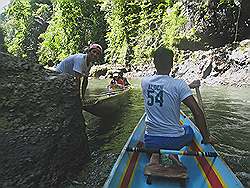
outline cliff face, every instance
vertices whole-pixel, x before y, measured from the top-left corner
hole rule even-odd
[[[198,79],[201,80],[202,84],[212,86],[224,85],[240,87],[249,87],[250,85],[249,79],[250,71],[250,40],[248,39],[240,42],[241,43],[230,44],[222,47],[205,50],[189,51],[191,50],[183,50],[176,54],[176,58],[174,63],[174,67],[171,74],[177,78],[183,79],[187,81],[187,82],[191,82]],[[140,77],[152,75],[155,73],[155,69],[153,63],[149,64],[140,65],[136,67],[132,67],[132,70],[125,74],[126,77]]]
[[[20,62],[15,58],[5,54],[1,53],[0,64],[0,163],[0,187],[49,187],[59,185],[69,177],[75,173],[79,172],[88,158],[89,154],[85,129],[84,119],[81,112],[80,102],[76,94],[73,78],[46,71],[39,65]]]
[[[232,44],[221,47],[203,51],[204,50],[193,51],[183,51],[183,54],[179,61],[183,63],[176,65],[173,72],[177,78],[181,78],[189,82],[197,79],[201,80],[202,84],[207,85],[213,86],[220,85],[224,85],[240,87],[249,87],[249,81],[250,49],[250,40],[245,40],[238,44]]]
[[[236,1],[230,3],[225,1],[224,2],[217,0],[196,0],[189,1],[185,0],[181,0],[184,5],[184,14],[189,22],[185,25],[186,29],[194,28],[196,32],[196,36],[200,38],[199,42],[185,44],[185,41],[179,44],[178,47],[185,49],[208,49],[207,46],[217,47],[221,47],[234,41],[241,41],[250,38],[250,25],[250,14],[249,10],[250,4],[248,0]]]

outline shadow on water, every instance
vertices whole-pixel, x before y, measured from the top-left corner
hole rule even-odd
[[[123,109],[116,113],[112,114],[112,117],[102,118],[97,117],[90,114],[86,114],[87,112],[85,114],[86,117],[91,117],[91,119],[88,119],[87,122],[87,132],[89,136],[89,140],[90,148],[91,146],[94,150],[99,148],[100,149],[102,150],[103,149],[103,145],[107,144],[111,142],[113,138],[113,134],[115,130],[119,130],[121,127],[118,122],[119,122],[122,117],[123,114],[126,113],[127,109],[127,107],[126,105]]]
[[[143,107],[141,93],[135,89],[131,89],[127,97],[127,101],[125,101],[125,105],[116,113],[111,116],[107,118],[100,118],[93,116],[89,114],[86,114],[86,120],[88,125],[88,129],[87,131],[89,135],[89,142],[91,146],[92,142],[96,145],[101,144],[100,150],[103,152],[119,152],[127,140],[129,136],[138,122],[143,113]]]
[[[137,124],[144,111],[142,98],[140,90],[137,86],[137,88],[130,90],[128,95],[127,100],[124,106],[121,110],[114,114],[110,117],[106,118],[99,118],[84,111],[84,116],[86,120],[89,146],[91,151],[91,159],[82,172],[82,174],[75,180],[69,181],[67,187],[102,187],[106,180],[116,160],[119,155],[121,150],[132,132]],[[90,92],[94,93],[93,91]]]
[[[245,185],[250,181],[250,126],[250,116],[249,118],[250,105],[249,88],[203,87],[201,90],[204,106],[208,122],[210,133],[216,137],[219,143],[215,145],[215,148],[230,167]],[[108,176],[115,162],[128,138],[137,124],[144,111],[142,94],[140,88],[140,80],[130,80],[133,84],[134,88],[130,93],[125,107],[117,113],[106,119],[102,119],[87,113],[84,113],[87,125],[87,131],[91,153],[91,159],[77,180],[81,184],[71,183],[71,187],[102,187]],[[99,88],[99,90],[93,90],[89,93],[101,92],[105,81],[98,80],[94,88]],[[191,112],[186,108],[182,106],[183,111],[189,116],[191,116]]]

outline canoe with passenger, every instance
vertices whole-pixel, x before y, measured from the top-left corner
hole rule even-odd
[[[88,112],[94,115],[101,117],[105,117],[110,116],[120,111],[123,106],[127,102],[128,98],[128,93],[131,87],[131,85],[125,77],[123,77],[123,73],[121,71],[117,71],[117,72],[112,73],[111,77],[112,79],[107,87],[107,92],[101,93],[100,95],[96,95],[96,96],[84,101],[83,104],[83,109]]]
[[[150,159],[146,149],[143,149],[143,140],[145,128],[145,114],[144,114],[128,140],[121,152],[107,180],[104,185],[105,188],[123,187],[140,188],[148,187],[152,188],[169,187],[203,188],[207,187],[220,188],[224,187],[235,188],[239,188],[243,186],[236,176],[219,155],[211,144],[201,144],[202,137],[199,131],[192,121],[182,112],[180,112],[180,119],[179,124],[181,125],[189,126],[193,129],[195,136],[190,146],[183,147],[180,151],[170,150],[165,150],[163,149],[149,152],[157,152],[162,154],[160,155],[174,154],[178,154],[180,160],[187,170],[187,176],[183,183],[183,178],[162,177],[161,172],[157,172],[161,175],[153,174],[149,182],[149,177],[145,171]]]

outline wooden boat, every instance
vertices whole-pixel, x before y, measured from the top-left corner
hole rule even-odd
[[[128,99],[127,100],[129,89],[130,88],[126,88],[126,89],[114,92],[109,92],[91,99],[83,102],[83,109],[88,112],[94,115],[101,117],[105,117],[110,116],[119,111],[127,101]]]
[[[147,178],[144,174],[144,170],[145,166],[149,161],[149,157],[146,153],[138,152],[131,152],[127,151],[127,147],[135,147],[142,146],[144,132],[145,126],[144,122],[145,120],[145,114],[139,122],[137,126],[128,140],[121,152],[121,153],[113,167],[113,168],[109,176],[104,185],[104,188],[116,188],[121,187],[142,188],[147,187],[152,188],[165,187],[169,187],[206,188],[223,188],[221,187],[235,188],[244,187],[231,170],[221,158],[219,155],[215,157],[193,156],[179,155],[181,161],[187,169],[188,180],[187,178],[183,186],[183,182],[175,181],[171,181],[167,179],[163,178],[153,178],[151,185],[147,184]],[[182,151],[209,152],[216,152],[212,145],[208,144],[207,145],[201,144],[202,136],[198,130],[189,118],[188,119],[182,111],[180,114],[180,125],[184,125],[183,124],[191,126],[195,134],[195,138],[190,146],[182,148]]]

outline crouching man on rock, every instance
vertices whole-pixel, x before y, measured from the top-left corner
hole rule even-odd
[[[79,96],[80,98],[81,78],[83,78],[82,83],[82,89],[81,91],[82,95],[82,99],[84,99],[85,92],[88,84],[88,78],[89,72],[94,62],[96,61],[100,58],[103,51],[101,45],[97,44],[91,44],[88,49],[86,53],[82,53],[71,55],[59,63],[56,68],[56,71],[60,73],[64,73],[69,74],[75,77],[76,79],[76,85]]]

